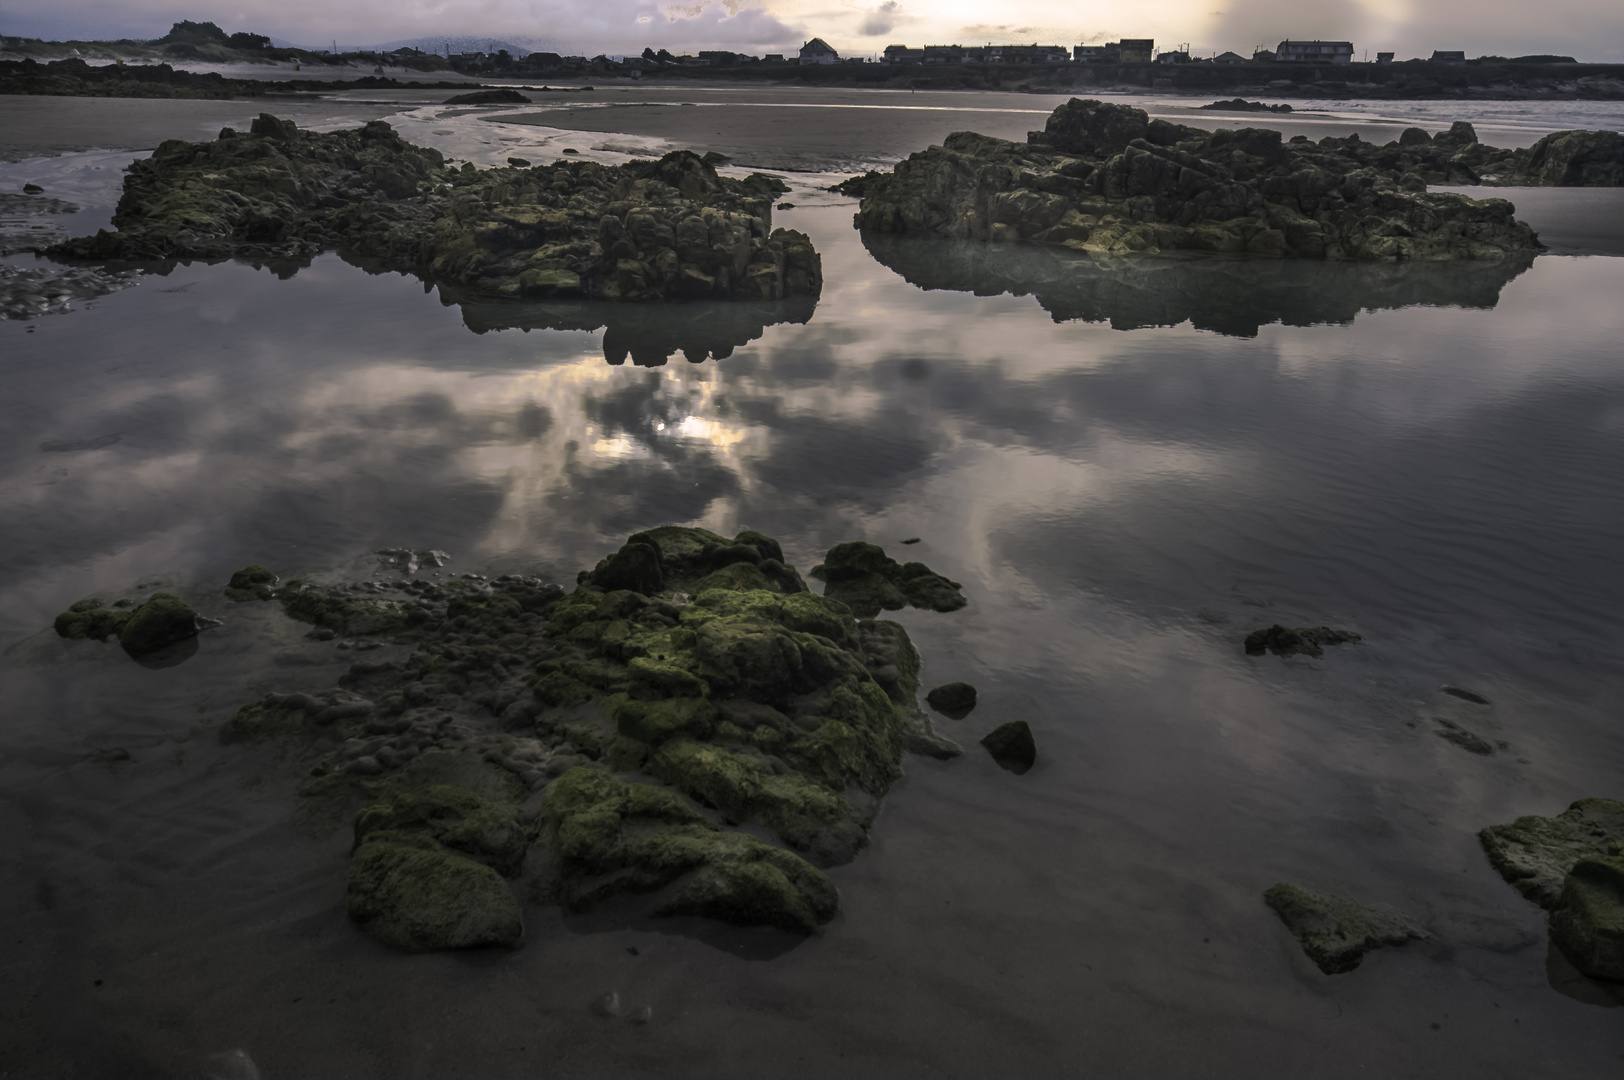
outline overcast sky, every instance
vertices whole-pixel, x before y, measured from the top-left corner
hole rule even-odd
[[[1357,55],[1393,50],[1401,59],[1441,49],[1465,49],[1468,55],[1556,53],[1591,61],[1624,61],[1624,0],[1208,0],[983,0],[684,0],[656,3],[645,0],[237,0],[0,0],[0,32],[58,39],[150,38],[162,35],[174,20],[211,20],[229,31],[247,30],[315,47],[332,41],[358,46],[435,35],[511,36],[543,40],[557,50],[590,54],[638,52],[645,44],[678,52],[722,47],[755,53],[792,51],[810,36],[821,36],[846,55],[870,55],[890,44],[1021,42],[1067,45],[1129,37],[1152,37],[1164,48],[1187,43],[1200,54],[1228,49],[1243,53],[1288,38],[1353,40]]]

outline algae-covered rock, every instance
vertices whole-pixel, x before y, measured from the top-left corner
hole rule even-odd
[[[651,892],[678,881],[680,885],[656,908],[658,914],[707,916],[742,925],[768,925],[808,934],[833,917],[838,905],[837,892],[824,874],[798,856],[765,844],[750,835],[722,830],[672,792],[643,783],[630,783],[597,770],[577,768],[563,774],[546,789],[538,822],[543,845],[555,859],[545,886],[571,911],[585,911],[615,894]]]
[[[1358,967],[1367,952],[1385,945],[1400,945],[1409,941],[1426,939],[1425,933],[1397,914],[1376,910],[1338,897],[1312,892],[1291,884],[1279,883],[1264,892],[1264,899],[1298,941],[1306,955],[1326,974],[1346,973]]]
[[[224,591],[227,598],[237,602],[272,599],[279,577],[273,572],[262,566],[252,564],[234,573]]]
[[[825,596],[841,601],[860,617],[874,617],[882,610],[896,610],[909,606],[941,612],[955,611],[967,604],[959,585],[918,562],[900,564],[885,554],[881,547],[868,542],[856,541],[839,544],[829,550],[822,564],[812,570],[812,575],[826,583]]]
[[[1280,657],[1288,657],[1299,653],[1313,657],[1323,657],[1324,646],[1362,641],[1360,634],[1323,627],[1308,627],[1288,628],[1278,623],[1268,627],[1253,631],[1245,638],[1244,647],[1247,655],[1262,655],[1269,651]]]
[[[1567,874],[1550,921],[1551,938],[1581,972],[1596,978],[1624,982],[1624,846],[1613,844],[1609,855],[1585,857],[1577,861]]]
[[[443,104],[452,105],[515,104],[529,104],[532,100],[516,90],[507,88],[476,91],[455,95],[447,99]]]
[[[197,636],[199,627],[197,613],[184,601],[171,593],[155,593],[133,611],[118,631],[120,644],[131,657],[140,659]]]
[[[1475,184],[1497,169],[1503,177],[1534,176],[1536,183],[1602,182],[1616,172],[1612,145],[1599,135],[1569,146],[1553,140],[1534,169],[1535,153],[1413,140],[1376,147],[1355,137],[1284,142],[1278,131],[1257,129],[1207,131],[1153,119],[1131,106],[1073,99],[1053,111],[1043,132],[1032,132],[1024,144],[962,131],[862,182],[858,224],[866,231],[1059,246],[1105,255],[1154,254],[1175,251],[1377,261],[1495,259],[1541,251],[1538,239],[1505,199],[1479,199],[1427,190],[1428,184]]]
[[[1508,824],[1483,828],[1478,837],[1492,865],[1504,879],[1530,900],[1549,911],[1557,906],[1568,873],[1580,859],[1609,856],[1612,845],[1624,843],[1624,801],[1591,797],[1574,802],[1565,812],[1551,818],[1528,815]]]
[[[623,893],[653,893],[650,910],[810,932],[833,916],[839,899],[820,868],[850,861],[865,844],[881,798],[900,775],[904,747],[948,757],[959,748],[932,735],[916,702],[920,659],[900,624],[856,618],[841,601],[809,592],[775,539],[747,530],[730,539],[700,528],[661,527],[637,534],[581,578],[573,594],[523,577],[314,585],[292,582],[276,591],[284,611],[330,632],[372,632],[417,644],[409,658],[355,662],[336,688],[269,693],[228,722],[222,738],[307,740],[317,752],[303,789],[312,800],[368,799],[357,819],[351,909],[376,937],[409,948],[516,938],[490,875],[513,874],[525,860],[522,836],[535,835],[534,894],[576,912]],[[472,915],[450,903],[447,882],[461,882],[481,899]],[[540,812],[533,824],[515,816],[514,802],[526,792],[540,792]],[[509,778],[512,791],[485,791],[480,769]]]
[[[306,260],[328,249],[420,277],[474,298],[514,301],[574,300],[623,301],[704,300],[777,301],[820,294],[821,259],[804,233],[771,227],[772,201],[781,183],[768,177],[728,178],[690,150],[613,166],[576,160],[485,170],[451,167],[437,150],[408,144],[387,122],[372,121],[357,129],[321,133],[299,130],[293,122],[262,113],[245,133],[226,128],[214,142],[164,141],[152,155],[131,164],[113,221],[118,231],[71,239],[51,249],[60,255],[93,260],[206,259]],[[512,101],[516,90],[482,91]]]
[[[1019,775],[1029,771],[1035,763],[1036,757],[1035,740],[1027,721],[1017,720],[1004,723],[983,737],[981,743],[1000,766]]]
[[[54,627],[59,636],[72,640],[89,640],[104,641],[110,636],[117,635],[132,615],[130,610],[108,609],[100,599],[87,599],[75,603],[66,611],[56,617]]]
[[[411,832],[375,831],[352,852],[347,890],[347,905],[350,918],[368,934],[383,943],[410,951],[490,945],[517,947],[523,939],[522,915],[516,896],[501,876],[491,867],[450,850],[427,836]]]
[[[953,682],[934,688],[927,694],[926,699],[931,708],[953,719],[962,719],[974,709],[977,703],[977,691],[972,685],[962,682]]]

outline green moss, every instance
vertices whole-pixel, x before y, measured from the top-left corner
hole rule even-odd
[[[594,689],[586,684],[560,671],[553,671],[540,676],[533,685],[533,691],[537,699],[551,707],[569,707],[579,705],[591,700],[595,693]]]
[[[693,585],[693,591],[714,590],[757,590],[777,592],[779,587],[757,567],[747,562],[734,563],[703,577]]]
[[[312,586],[296,588],[291,584],[277,594],[285,613],[293,619],[330,629],[341,635],[361,635],[400,639],[408,636],[414,628],[405,608],[393,600],[358,599],[333,590]]]
[[[517,873],[528,845],[528,837],[511,807],[483,798],[463,788],[445,784],[434,784],[415,789],[396,790],[362,810],[355,823],[355,847],[362,845],[371,834],[382,831],[409,831],[425,834],[450,849],[490,866],[507,877]]]
[[[222,742],[255,741],[267,738],[283,738],[310,734],[315,729],[309,713],[302,708],[288,708],[271,706],[261,702],[243,707],[221,728],[220,738]]]
[[[1487,827],[1479,832],[1479,840],[1494,868],[1525,897],[1549,911],[1556,907],[1570,869],[1581,859],[1609,855],[1611,845],[1624,843],[1624,801],[1598,798],[1577,799],[1562,813],[1550,818],[1528,815],[1507,824]]]
[[[942,612],[957,610],[966,604],[959,584],[936,573],[923,563],[897,564],[878,545],[857,541],[837,545],[826,553],[824,562],[812,570],[812,575],[826,582],[825,595],[846,604],[860,617],[873,618],[882,610],[896,610],[909,606]]]
[[[252,564],[233,574],[224,592],[227,597],[235,602],[272,599],[274,587],[280,580],[277,575],[263,566]]]
[[[629,664],[630,692],[634,697],[655,700],[667,697],[704,697],[708,692],[708,686],[688,668],[672,661],[643,656],[631,660]]]
[[[591,574],[592,583],[606,590],[627,590],[646,595],[658,593],[665,588],[660,548],[633,540],[627,543],[615,553],[603,560]]]
[[[191,607],[178,597],[168,593],[155,593],[133,611],[118,631],[120,643],[129,655],[136,658],[147,657],[167,647],[197,636],[197,614]]]
[[[386,944],[409,951],[494,945],[517,947],[523,939],[522,917],[517,899],[501,875],[487,865],[454,852],[429,837],[413,832],[374,831],[352,854],[347,889],[348,916],[369,935]]]
[[[117,635],[131,616],[131,612],[106,609],[100,600],[91,599],[78,602],[54,619],[54,627],[59,636],[72,640],[89,640],[104,641],[109,637]]]
[[[838,893],[825,875],[794,855],[735,834],[713,842],[710,857],[657,912],[663,915],[703,916],[741,925],[770,925],[787,931],[811,934],[838,911]]]
[[[716,709],[709,701],[702,698],[685,697],[660,700],[627,699],[617,704],[613,712],[616,729],[623,736],[656,746],[678,736],[688,736],[702,739],[710,737],[714,729]]]
[[[1583,973],[1596,978],[1624,982],[1624,856],[1615,854],[1580,859],[1568,873],[1550,924],[1552,939]]]

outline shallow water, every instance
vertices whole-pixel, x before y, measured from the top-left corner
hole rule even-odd
[[[853,203],[805,184],[775,222],[811,233],[828,280],[815,310],[649,313],[443,303],[410,277],[369,274],[330,255],[284,280],[240,264],[181,267],[67,315],[0,324],[1,649],[6,703],[0,737],[0,906],[12,935],[0,1064],[20,1075],[188,1076],[248,1057],[265,1076],[928,1076],[1616,1075],[1624,1058],[1623,995],[1582,979],[1546,947],[1542,914],[1500,881],[1477,848],[1476,829],[1592,795],[1624,797],[1617,537],[1624,528],[1624,259],[1547,256],[1526,264],[1376,268],[1210,260],[1128,264],[861,237],[849,227]],[[815,940],[527,909],[528,944],[516,953],[401,957],[355,933],[342,914],[348,832],[296,816],[296,763],[273,749],[217,745],[217,726],[258,692],[330,685],[350,659],[264,605],[229,605],[216,590],[247,561],[326,581],[369,575],[379,546],[444,548],[455,572],[534,572],[565,583],[629,532],[665,521],[770,532],[804,570],[836,541],[868,538],[962,581],[971,606],[954,614],[902,613],[934,684],[964,678],[981,688],[981,707],[943,730],[972,751],[948,764],[912,757],[858,860],[835,871],[843,914]],[[71,601],[140,587],[177,589],[223,624],[179,667],[142,669],[111,646],[57,640],[49,621]],[[1373,953],[1356,973],[1321,976],[1259,898],[1281,879],[1400,909],[1428,926],[1432,944]],[[1365,638],[1316,659],[1244,656],[1244,633],[1274,621],[1355,629]],[[1033,723],[1040,763],[1021,778],[999,770],[973,742],[1015,716]],[[1437,737],[1441,717],[1509,747],[1481,758]],[[654,1011],[646,1027],[593,1013],[606,992]],[[1489,707],[1441,694],[1442,684],[1473,688]]]

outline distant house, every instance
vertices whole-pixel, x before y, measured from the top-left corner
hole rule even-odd
[[[831,65],[839,62],[840,58],[838,53],[830,46],[820,38],[813,38],[802,46],[799,52],[799,64],[804,65]]]
[[[766,54],[763,59],[763,63],[785,63],[786,61],[784,54]]]
[[[1252,59],[1253,62],[1273,62],[1276,58],[1276,54],[1271,50],[1259,49],[1254,52]]]
[[[944,45],[934,46],[926,45],[923,50],[923,62],[927,64],[962,64],[965,59],[965,51],[960,45]]]
[[[1160,53],[1156,56],[1156,63],[1164,65],[1184,64],[1190,62],[1190,54],[1185,51],[1174,50]]]
[[[1275,52],[1275,61],[1288,62],[1349,63],[1353,60],[1353,45],[1349,42],[1297,41],[1281,41]]]
[[[1377,52],[1376,64],[1390,64],[1394,62],[1394,52]]]
[[[1122,63],[1152,63],[1155,54],[1154,39],[1131,39],[1123,38],[1118,45],[1118,60]]]
[[[1430,58],[1432,62],[1453,65],[1463,65],[1467,61],[1463,50],[1435,50]]]
[[[1213,63],[1226,64],[1236,64],[1248,62],[1246,58],[1232,51],[1226,51],[1213,58]]]
[[[1076,45],[1072,51],[1072,58],[1074,62],[1083,63],[1099,62],[1105,60],[1106,46],[1102,45]]]
[[[925,50],[914,48],[901,44],[894,44],[886,47],[882,53],[883,63],[892,64],[917,64],[924,62]]]

